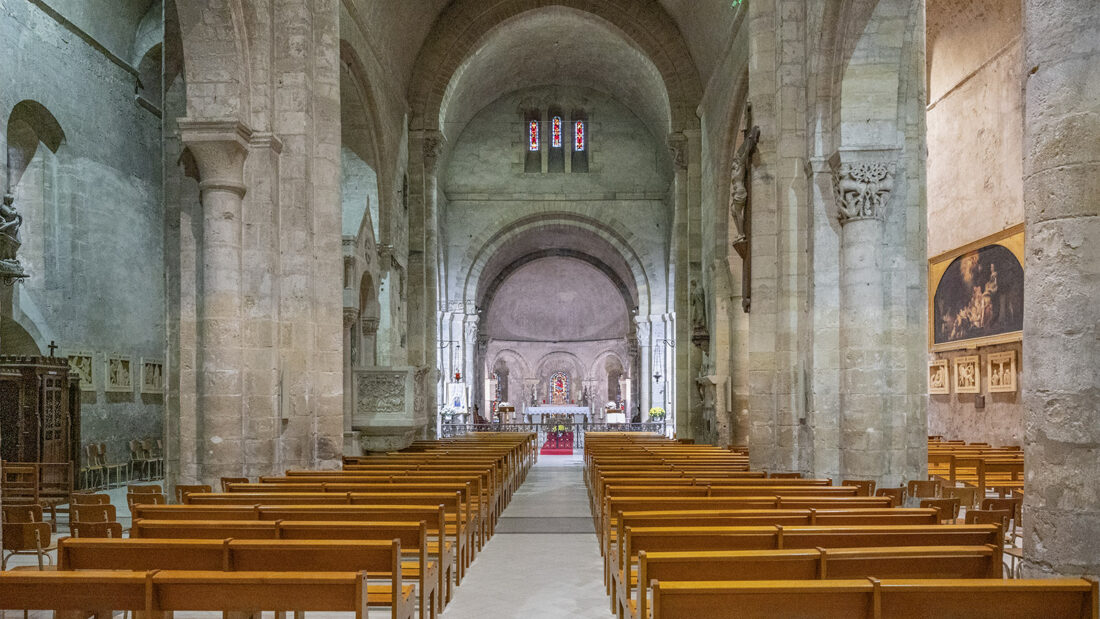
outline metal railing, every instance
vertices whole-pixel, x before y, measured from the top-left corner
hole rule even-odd
[[[512,432],[537,433],[539,446],[545,445],[548,440],[568,432],[574,432],[574,449],[583,449],[586,432],[650,432],[664,435],[666,430],[666,421],[645,423],[621,423],[589,422],[578,424],[544,423],[442,423],[440,437],[445,438],[460,436],[472,432]]]

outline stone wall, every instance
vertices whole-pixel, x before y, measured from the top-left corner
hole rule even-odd
[[[962,3],[945,0],[928,1],[927,79],[929,84],[928,129],[928,255],[934,257],[1023,222],[1023,94],[1024,68],[1020,3],[979,0]],[[985,386],[986,409],[975,409],[973,394],[932,395],[929,399],[929,432],[951,439],[1018,445],[1023,441],[1023,409],[1019,394],[989,393]],[[981,348],[976,352],[984,359],[987,354],[1007,349],[1022,353],[1021,344]],[[952,359],[961,353],[929,354],[929,359]]]
[[[654,341],[675,339],[662,328],[649,329],[650,319],[662,326],[672,304],[668,270],[671,216],[668,205],[669,183],[666,148],[622,102],[597,91],[576,87],[536,87],[513,92],[482,108],[448,148],[441,169],[441,186],[444,193],[441,228],[445,244],[444,319],[440,341],[462,341],[463,353],[441,356],[444,377],[458,370],[471,379],[476,394],[482,391],[486,371],[494,356],[487,353],[477,361],[469,350],[477,342],[463,337],[462,317],[477,332],[478,322],[468,318],[487,301],[482,297],[503,264],[495,265],[503,254],[519,260],[529,252],[566,250],[587,255],[618,270],[634,306],[646,326],[635,330],[634,320],[625,311],[615,334],[585,334],[579,339],[636,337],[645,365],[643,386],[635,383],[632,397],[645,413],[651,405],[673,410],[670,393],[652,377],[649,363],[672,364],[671,351],[663,349],[657,358]],[[525,173],[526,133],[523,110],[540,109],[545,133],[551,105],[560,106],[566,123],[573,108],[584,108],[589,120],[589,173]],[[502,348],[491,340],[514,340],[522,326],[512,325],[508,333],[495,334],[482,315],[481,332],[493,351]],[[585,315],[574,315],[568,305],[559,304],[552,310],[571,320],[588,321]],[[534,364],[554,346],[546,342],[540,352],[529,351],[527,362]],[[631,374],[632,361],[623,357],[626,374]],[[623,354],[627,348],[624,340],[613,348]],[[591,356],[612,350],[602,345]],[[563,341],[557,348],[570,349],[572,345]],[[565,142],[571,138],[566,124]]]
[[[41,143],[13,191],[16,206],[23,215],[21,259],[31,277],[15,287],[11,306],[0,310],[33,336],[37,352],[46,353],[51,340],[60,346],[57,354],[90,353],[94,361],[93,389],[82,393],[82,441],[107,443],[109,460],[120,463],[129,459],[128,439],[161,438],[163,401],[160,393],[142,393],[140,382],[141,359],[164,361],[164,297],[161,192],[161,132],[157,112],[140,106],[134,98],[138,69],[128,64],[138,23],[150,7],[150,2],[125,2],[108,12],[87,13],[81,3],[0,1],[0,47],[6,60],[0,67],[0,108],[3,112],[0,134],[5,133],[13,106],[26,99],[42,105],[56,120],[65,136],[56,154]],[[119,393],[105,390],[106,354],[123,355],[131,360],[133,388]]]

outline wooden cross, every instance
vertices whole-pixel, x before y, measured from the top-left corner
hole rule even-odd
[[[51,341],[51,342],[48,346],[50,352],[49,356],[52,357],[56,356],[54,355],[55,351],[58,347],[54,341]]]

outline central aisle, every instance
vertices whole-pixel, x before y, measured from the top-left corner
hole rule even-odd
[[[442,617],[446,619],[565,618],[610,619],[610,604],[603,585],[602,566],[582,474],[583,462],[581,455],[569,456],[541,456],[501,517],[497,533],[480,553]]]

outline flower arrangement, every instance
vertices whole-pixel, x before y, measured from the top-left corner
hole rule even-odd
[[[649,419],[653,421],[660,421],[666,418],[666,411],[661,407],[654,407],[649,410]]]

